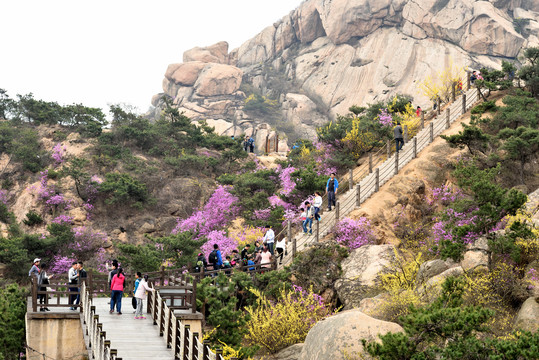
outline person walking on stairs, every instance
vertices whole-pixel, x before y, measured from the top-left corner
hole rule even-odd
[[[306,201],[305,204],[306,208],[305,213],[305,219],[303,222],[303,232],[306,234],[308,232],[307,227],[308,225],[309,229],[309,234],[312,234],[312,225],[314,214],[314,210],[310,203],[311,202]]]
[[[118,315],[122,315],[121,309],[123,292],[124,288],[125,277],[123,274],[123,270],[120,266],[117,273],[113,277],[111,281],[111,289],[112,295],[111,293],[110,311],[111,315],[114,311],[115,305]]]
[[[275,235],[273,230],[272,230],[270,225],[266,225],[266,231],[265,235],[263,239],[263,243],[267,246],[271,254],[274,255],[274,247]]]
[[[328,211],[332,211],[332,205],[336,207],[336,196],[339,184],[336,178],[335,177],[335,173],[331,173],[330,177],[327,182],[326,187],[326,193],[328,196]]]
[[[315,191],[315,197],[313,201],[314,213],[314,220],[319,221],[320,221],[320,217],[321,218],[319,213],[322,206],[323,201],[322,198],[321,193],[317,191],[316,193]]]
[[[396,144],[396,152],[398,153],[402,148],[404,144],[403,133],[403,131],[400,122],[397,122],[397,124],[395,128],[394,129],[394,137]]]
[[[139,283],[137,289],[135,293],[136,305],[135,319],[147,319],[143,315],[143,302],[146,298],[148,290],[154,293],[155,289],[148,286],[148,275],[144,275],[143,279]]]

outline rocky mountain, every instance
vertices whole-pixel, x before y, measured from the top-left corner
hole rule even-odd
[[[153,96],[152,103],[156,108],[155,114],[159,113],[163,95],[170,97],[178,108],[194,120],[205,119],[222,134],[236,135],[241,133],[254,134],[259,147],[263,147],[265,138],[275,136],[271,129],[281,129],[292,140],[296,137],[315,137],[315,128],[340,114],[346,114],[351,105],[363,105],[385,99],[399,92],[414,96],[414,103],[428,108],[429,101],[416,86],[427,76],[434,76],[451,63],[458,67],[496,67],[504,60],[511,60],[518,64],[518,56],[524,48],[539,45],[539,2],[532,0],[497,0],[485,1],[463,0],[307,0],[280,20],[266,28],[236,49],[229,50],[226,41],[211,46],[194,48],[183,53],[183,62],[169,65],[163,80],[163,93]]]

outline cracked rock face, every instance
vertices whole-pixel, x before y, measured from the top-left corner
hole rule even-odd
[[[304,137],[314,137],[316,126],[347,112],[351,105],[364,105],[388,99],[397,93],[413,95],[415,104],[427,108],[431,103],[420,91],[418,84],[428,76],[434,77],[451,63],[460,68],[498,67],[502,59],[515,61],[524,47],[539,46],[539,2],[534,0],[493,0],[489,1],[457,0],[309,0],[229,53],[227,42],[222,42],[206,47],[198,47],[184,52],[183,63],[169,65],[165,75],[162,94],[154,96],[152,103],[159,111],[161,95],[172,97],[180,110],[195,120],[208,119],[223,119],[241,127],[239,132],[254,133],[257,125],[267,121],[263,115],[244,111],[245,100],[253,92],[278,100],[282,110],[277,116]],[[526,19],[530,22],[521,34],[515,31],[513,24],[515,18]]]

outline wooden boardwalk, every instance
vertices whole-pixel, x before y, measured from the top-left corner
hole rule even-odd
[[[359,200],[358,198],[357,185],[343,194],[339,194],[337,199],[340,203],[339,219],[342,219],[364,202],[384,184],[392,178],[407,164],[416,157],[418,153],[429,145],[435,138],[441,134],[480,99],[477,88],[472,88],[466,92],[465,98],[461,96],[448,106],[446,110],[432,120],[430,124],[423,129],[412,139],[407,142],[400,152],[387,158],[375,169],[355,183],[360,185]],[[321,220],[318,224],[319,228],[319,238],[321,239],[331,232],[336,222],[336,210],[328,212],[321,208]],[[296,239],[297,253],[316,243],[315,231],[317,223],[313,220],[312,235],[304,234],[300,228],[292,237]],[[283,266],[291,264],[293,257],[293,252],[288,250],[288,255],[283,258]],[[291,247],[291,242],[286,246]]]
[[[112,346],[118,351],[118,356],[125,360],[149,359],[158,360],[172,360],[174,357],[172,349],[167,349],[166,342],[164,337],[159,336],[159,330],[157,325],[153,325],[153,321],[150,314],[146,314],[146,302],[144,305],[144,315],[147,319],[134,319],[134,310],[131,304],[131,297],[124,297],[122,300],[122,316],[116,313],[110,314],[109,297],[105,298],[93,298],[93,304],[96,308],[96,312],[99,316],[99,320],[103,325],[103,329],[106,333],[106,338],[111,341]]]

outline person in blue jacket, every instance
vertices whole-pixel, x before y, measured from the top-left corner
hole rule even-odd
[[[335,206],[336,202],[336,196],[338,188],[339,185],[337,180],[335,177],[335,173],[331,173],[331,175],[327,182],[326,187],[326,193],[328,196],[328,211],[331,211],[332,207],[332,205]]]
[[[222,268],[223,262],[221,252],[220,252],[218,244],[214,244],[214,250],[210,253],[209,257],[208,262],[212,264],[214,270],[218,270]]]

